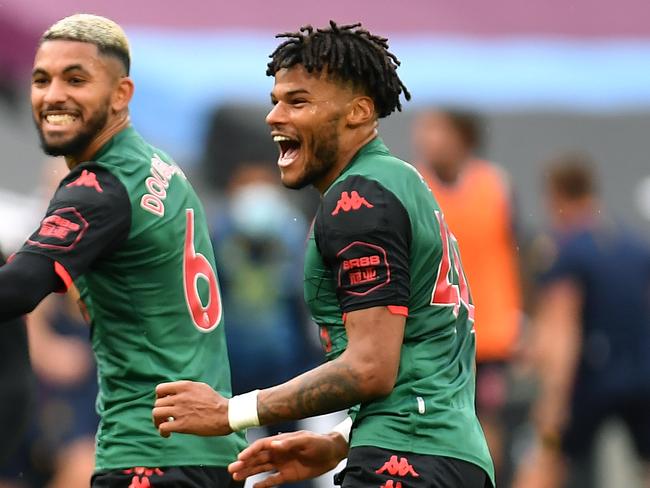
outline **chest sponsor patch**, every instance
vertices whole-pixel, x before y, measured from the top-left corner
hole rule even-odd
[[[30,237],[28,244],[43,248],[65,250],[72,250],[82,238],[88,229],[89,225],[78,210],[73,207],[66,208],[58,209],[43,219],[39,230]]]
[[[382,247],[372,244],[359,241],[355,241],[344,248],[337,255],[340,263],[338,273],[338,287],[343,290],[346,294],[360,296],[367,295],[390,282],[390,269],[386,252]]]

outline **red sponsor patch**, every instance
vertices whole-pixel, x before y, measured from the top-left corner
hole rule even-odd
[[[390,282],[390,269],[385,250],[379,246],[365,242],[355,241],[341,250],[337,255],[342,260],[339,268],[338,279],[338,287],[344,289],[347,294],[359,296],[366,295]]]
[[[42,222],[41,227],[38,232],[39,236],[48,237],[60,240],[65,240],[70,233],[78,231],[80,229],[80,225],[65,218],[58,215],[52,215],[45,218]]]
[[[84,219],[80,212],[73,207],[58,209],[43,219],[39,230],[28,239],[28,244],[44,248],[54,249],[69,250],[75,247],[87,230],[89,226],[88,222]]]
[[[102,193],[103,191],[97,179],[96,174],[85,169],[84,169],[81,174],[77,179],[70,183],[65,186],[68,187],[73,187],[75,186],[80,187],[84,186],[85,187],[94,188],[97,192]]]
[[[362,207],[373,208],[373,205],[369,202],[355,190],[354,190],[349,193],[347,191],[343,191],[334,209],[330,215],[335,216],[341,211],[346,212],[359,210]]]

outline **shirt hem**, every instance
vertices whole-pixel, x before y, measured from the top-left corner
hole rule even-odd
[[[493,486],[495,486],[495,478],[493,472],[493,467],[480,458],[460,451],[439,449],[429,449],[420,448],[416,445],[411,444],[389,443],[371,440],[354,441],[354,431],[353,438],[350,449],[357,447],[378,447],[384,449],[401,451],[420,455],[441,456],[454,458],[474,464],[484,470],[491,481]]]

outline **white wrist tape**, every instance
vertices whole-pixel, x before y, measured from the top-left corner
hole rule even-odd
[[[332,430],[332,432],[336,432],[340,434],[345,440],[349,445],[350,434],[353,423],[352,417],[348,416],[341,422],[335,426]]]
[[[231,429],[236,432],[247,428],[260,425],[257,408],[257,399],[259,390],[255,390],[250,392],[232,397],[229,401],[228,406],[228,421]]]

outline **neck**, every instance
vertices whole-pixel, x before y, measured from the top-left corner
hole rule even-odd
[[[91,160],[96,153],[116,134],[128,127],[130,120],[128,113],[126,111],[106,124],[106,125],[91,142],[82,153],[75,155],[69,155],[65,156],[66,163],[69,169],[71,170],[81,163]]]
[[[591,227],[599,218],[600,210],[600,206],[598,200],[592,197],[585,197],[583,199],[567,203],[561,207],[560,220],[559,224],[562,229],[569,230],[579,228]]]
[[[452,185],[456,183],[470,158],[469,155],[458,159],[446,166],[436,165],[432,163],[429,166],[440,182],[448,185]]]
[[[313,184],[322,196],[325,192],[347,166],[361,148],[378,136],[376,125],[361,137],[360,137],[350,144],[342,144],[340,145],[346,148],[340,150],[338,160],[332,167],[325,176]]]

